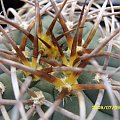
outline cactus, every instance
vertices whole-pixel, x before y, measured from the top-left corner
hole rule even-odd
[[[57,2],[53,0],[48,1],[46,0],[42,1],[34,0],[36,1],[21,0],[25,2],[25,5],[17,11],[11,8],[7,10],[14,15],[14,19],[7,18],[6,13],[3,8],[4,15],[0,15],[0,22],[8,25],[5,29],[0,25],[1,34],[0,35],[1,40],[0,47],[0,99],[1,108],[0,119],[6,119],[4,120],[15,119],[34,120],[38,119],[43,120],[69,120],[73,119],[78,120],[119,120],[120,108],[120,101],[119,97],[120,85],[119,73],[120,57],[119,53],[120,49],[119,44],[120,44],[119,37],[120,30],[119,23],[116,17],[120,13],[114,10],[120,10],[119,6],[113,6],[112,2],[107,0],[104,1],[102,6],[91,0],[89,2],[76,0],[78,1],[65,0]],[[94,108],[101,105],[101,109]],[[111,6],[107,6],[108,3]],[[2,6],[4,8],[3,3]]]

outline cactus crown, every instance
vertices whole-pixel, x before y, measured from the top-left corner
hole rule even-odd
[[[7,11],[12,12],[15,17],[13,21],[6,17],[6,13],[3,8],[4,16],[0,14],[0,19],[3,23],[7,24],[7,28],[5,30],[0,24],[1,38],[1,42],[7,48],[3,49],[0,49],[0,66],[3,71],[9,75],[11,74],[11,79],[14,93],[16,100],[21,100],[23,95],[25,91],[23,89],[23,88],[27,89],[31,97],[28,101],[36,105],[40,103],[40,105],[45,104],[45,100],[44,96],[41,92],[39,93],[31,91],[28,87],[32,82],[36,84],[40,81],[48,81],[48,84],[53,86],[59,93],[53,105],[55,108],[50,107],[42,117],[43,119],[47,119],[56,108],[60,103],[66,96],[77,95],[79,99],[83,97],[82,90],[96,89],[100,91],[104,89],[107,91],[110,98],[112,102],[112,105],[116,104],[113,94],[112,89],[116,90],[120,90],[120,88],[115,86],[110,85],[109,81],[112,76],[115,76],[118,71],[120,55],[118,54],[119,48],[119,36],[120,28],[117,19],[115,18],[115,14],[120,14],[113,9],[119,9],[119,7],[113,6],[111,0],[109,3],[111,7],[106,7],[108,3],[108,0],[105,0],[102,6],[99,5],[93,2],[93,0],[83,2],[67,0],[58,3],[53,0],[47,1],[43,1],[39,2],[38,0],[30,1],[22,0],[27,4],[17,12],[12,8]],[[17,82],[17,73],[20,69],[22,76],[25,80],[22,85]],[[82,79],[84,73],[95,76],[93,78],[87,81],[87,77]],[[21,112],[24,108],[22,105],[22,110],[19,108],[21,116],[27,119],[24,113]],[[107,70],[110,66],[115,68],[115,72]],[[10,66],[10,69],[6,68],[3,64]],[[105,27],[101,26],[101,22],[104,22]],[[74,115],[76,120],[80,117]],[[18,83],[21,87],[21,91],[19,90]],[[85,116],[80,113],[81,117],[85,117]],[[110,20],[107,16],[111,15]],[[23,86],[27,83],[28,86]],[[18,34],[17,37],[15,38],[16,34]],[[19,34],[20,32],[21,36],[18,36]],[[111,59],[114,58],[113,62]],[[13,38],[13,33],[15,35]],[[117,111],[116,114],[118,118]],[[70,114],[71,118],[71,113],[67,113]],[[15,88],[14,86],[18,86]]]

